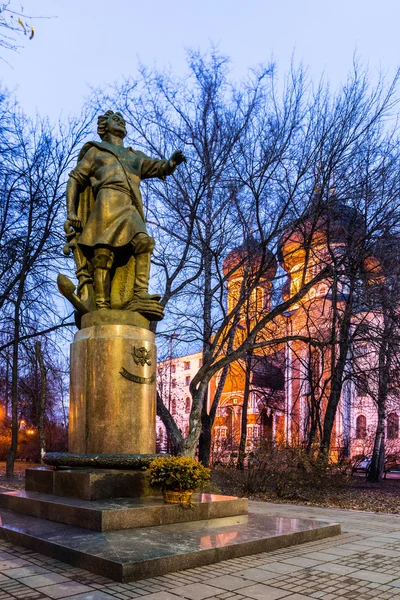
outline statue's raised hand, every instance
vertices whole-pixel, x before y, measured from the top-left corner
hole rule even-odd
[[[186,157],[181,150],[176,150],[172,155],[169,160],[172,166],[177,166],[182,163],[187,161]]]

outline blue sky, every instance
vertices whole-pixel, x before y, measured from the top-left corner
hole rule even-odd
[[[211,42],[219,45],[220,51],[231,58],[233,75],[238,78],[244,76],[248,68],[261,62],[268,62],[273,54],[282,73],[288,68],[293,52],[296,62],[303,61],[313,76],[319,77],[324,71],[334,87],[344,78],[351,67],[354,52],[371,67],[372,74],[382,70],[392,75],[400,62],[400,0],[245,0],[177,0],[170,2],[163,0],[45,0],[11,0],[11,7],[17,10],[23,5],[25,14],[55,17],[51,19],[33,19],[36,33],[32,41],[26,41],[19,54],[9,53],[3,55],[11,64],[0,63],[0,80],[2,85],[15,92],[23,108],[30,114],[39,113],[55,119],[61,114],[78,114],[90,86],[106,85],[136,72],[138,57],[147,66],[170,67],[177,75],[185,73],[185,48],[207,49]]]

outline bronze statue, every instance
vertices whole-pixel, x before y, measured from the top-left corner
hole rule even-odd
[[[74,284],[64,275],[58,275],[58,285],[61,293],[70,300],[80,315],[97,310],[117,309],[139,312],[151,321],[163,319],[163,308],[159,303],[160,295],[149,295],[148,288],[151,256],[155,242],[147,233],[140,190],[141,179],[158,177],[163,180],[174,172],[177,166],[187,160],[180,150],[173,153],[169,160],[153,159],[122,144],[126,134],[126,123],[121,113],[109,111],[98,118],[98,131],[101,141],[92,141],[84,145],[79,155],[77,167],[71,172],[67,187],[67,220],[64,227],[68,241],[63,251],[67,254],[72,250],[76,264],[78,287],[76,293]]]

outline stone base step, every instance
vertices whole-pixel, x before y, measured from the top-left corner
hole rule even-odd
[[[133,581],[153,577],[180,570],[216,563],[220,561],[273,550],[340,534],[340,525],[321,521],[264,516],[250,512],[246,515],[170,525],[106,532],[99,532],[70,526],[1,509],[0,537],[10,542],[53,557],[79,567],[121,582]]]
[[[164,503],[163,497],[124,498],[88,501],[79,499],[63,497],[35,492],[19,491],[12,491],[0,494],[0,508],[4,508],[15,512],[97,531],[107,531],[138,528],[219,518],[246,514],[248,509],[248,499],[210,494],[194,494],[192,503],[190,507]]]

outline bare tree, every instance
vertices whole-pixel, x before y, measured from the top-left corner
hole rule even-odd
[[[158,410],[180,453],[193,455],[200,439],[209,449],[211,428],[217,404],[207,401],[209,382],[218,373],[250,353],[267,348],[276,349],[289,341],[295,340],[325,348],[325,360],[329,362],[330,377],[324,393],[327,408],[313,420],[318,427],[322,454],[329,451],[335,418],[341,395],[351,343],[352,323],[365,251],[365,242],[379,226],[379,216],[396,220],[394,201],[397,184],[391,159],[396,153],[396,135],[385,128],[385,120],[396,108],[395,88],[398,78],[388,87],[381,81],[374,87],[369,86],[367,74],[356,69],[335,96],[322,83],[315,89],[310,88],[301,70],[291,71],[280,94],[273,66],[252,72],[244,85],[230,83],[227,60],[213,51],[208,58],[196,53],[189,53],[189,75],[183,80],[177,80],[167,73],[160,74],[143,68],[139,78],[125,81],[114,94],[100,95],[98,103],[113,102],[120,107],[134,131],[135,145],[161,157],[179,142],[188,158],[187,166],[166,185],[150,183],[147,188],[147,220],[157,240],[154,262],[159,283],[165,291],[162,303],[168,307],[169,319],[162,326],[162,332],[179,331],[181,349],[201,347],[204,362],[190,384],[192,403],[189,432],[186,437],[174,428],[173,419],[159,397]],[[244,334],[238,327],[241,313],[272,263],[269,248],[275,249],[281,236],[295,227],[302,230],[303,265],[289,296],[282,302],[278,275],[270,306],[260,311]],[[327,280],[330,298],[326,318],[330,324],[329,331],[320,336],[308,331],[287,333],[282,325],[284,312],[305,302],[310,290],[321,280]],[[225,272],[222,265],[227,252],[248,238],[252,233],[258,241],[249,273],[242,277],[248,259],[244,256]],[[347,224],[340,244],[335,244],[335,229],[330,227],[332,212],[328,209],[335,199],[357,219]],[[318,272],[313,271],[312,256],[316,232],[320,231],[321,219],[327,221],[325,229],[327,254]],[[236,272],[244,282],[233,304],[226,305],[226,287]],[[392,188],[380,190],[381,174],[391,171]],[[320,191],[316,198],[313,192],[317,186]],[[207,463],[207,450],[202,455]]]
[[[7,476],[12,475],[18,438],[18,376],[21,341],[72,323],[59,314],[60,310],[54,303],[55,291],[54,281],[56,269],[62,255],[62,209],[65,177],[74,159],[79,146],[87,131],[90,118],[84,118],[82,122],[71,122],[55,131],[46,120],[29,121],[15,104],[7,108],[7,126],[0,131],[0,147],[2,151],[1,183],[0,240],[1,251],[0,264],[1,351],[12,348],[11,383],[12,443],[7,462]]]

